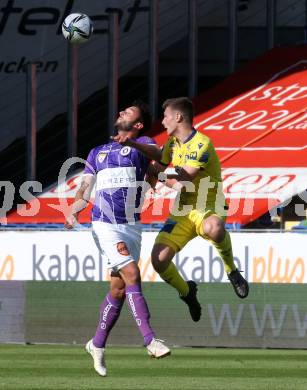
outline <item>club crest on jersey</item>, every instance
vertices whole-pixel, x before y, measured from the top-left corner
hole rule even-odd
[[[120,151],[120,155],[122,156],[126,156],[130,153],[131,149],[132,148],[128,146],[124,146]]]
[[[101,152],[97,155],[97,159],[99,163],[102,163],[104,160],[107,154],[108,153],[102,152]]]

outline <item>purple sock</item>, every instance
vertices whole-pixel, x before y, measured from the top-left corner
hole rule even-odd
[[[135,285],[129,286],[126,287],[126,300],[129,307],[133,315],[141,333],[144,339],[144,342],[146,346],[151,342],[155,335],[149,323],[150,315],[148,307],[142,292],[140,283]]]
[[[93,341],[94,346],[101,348],[105,347],[106,341],[109,334],[111,330],[115,324],[120,314],[121,310],[124,300],[120,301],[112,297],[109,292],[100,306],[100,317],[99,321]]]

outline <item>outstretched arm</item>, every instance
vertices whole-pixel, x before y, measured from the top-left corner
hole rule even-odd
[[[179,191],[185,192],[186,190],[185,182],[192,182],[193,180],[196,176],[199,170],[200,169],[188,166],[183,166],[185,167],[175,167],[175,173],[162,173],[158,176],[160,181],[164,181],[167,186],[176,190]]]
[[[110,137],[115,141],[122,145],[125,145],[130,146],[138,150],[145,155],[148,159],[153,160],[158,162],[160,161],[162,157],[162,153],[160,149],[157,145],[151,144],[145,144],[137,142],[133,140],[126,135],[117,135],[113,137]]]
[[[165,170],[166,166],[164,166],[156,162],[151,163],[153,164],[149,164],[146,174],[145,180],[149,183],[152,188],[155,189],[159,176],[159,174]]]

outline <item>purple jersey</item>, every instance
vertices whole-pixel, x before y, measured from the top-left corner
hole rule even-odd
[[[110,223],[125,223],[138,221],[140,218],[140,213],[142,193],[142,187],[145,175],[150,161],[138,150],[129,146],[123,146],[116,142],[101,145],[92,149],[88,156],[84,174],[91,174],[96,175],[96,187],[95,198],[92,213],[92,220]],[[145,136],[136,139],[137,142],[147,144],[155,144],[154,140]]]

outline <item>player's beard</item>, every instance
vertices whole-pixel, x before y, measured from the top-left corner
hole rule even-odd
[[[133,130],[133,127],[136,122],[136,121],[131,122],[123,121],[119,121],[117,120],[114,125],[114,127],[117,134],[119,131],[123,131],[128,132]]]

